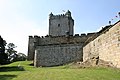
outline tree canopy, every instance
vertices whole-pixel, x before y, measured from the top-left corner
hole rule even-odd
[[[8,61],[8,57],[6,53],[5,52],[6,41],[4,40],[3,39],[0,35],[0,64],[6,64]]]

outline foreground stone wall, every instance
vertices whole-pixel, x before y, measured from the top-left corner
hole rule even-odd
[[[96,58],[99,56],[99,59],[112,63],[115,67],[120,68],[120,22],[118,22],[109,29],[106,30],[108,31],[103,31],[99,37],[98,37],[94,40],[87,44],[83,49],[83,60],[84,62],[89,59]]]
[[[35,57],[34,64],[36,67],[43,66],[49,66],[62,65],[70,62],[77,61],[82,61],[83,56],[82,52],[83,52],[82,48],[83,50],[83,44],[64,44],[60,45],[53,45],[41,46],[37,46],[35,53]]]

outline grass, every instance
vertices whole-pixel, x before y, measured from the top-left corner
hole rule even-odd
[[[0,80],[120,80],[120,71],[119,69],[105,68],[88,68],[74,69],[70,69],[68,65],[56,67],[40,68],[36,68],[32,66],[29,65],[33,62],[29,61],[19,61],[21,62],[16,62],[8,65],[0,66]],[[21,66],[23,67],[18,67],[18,65]]]

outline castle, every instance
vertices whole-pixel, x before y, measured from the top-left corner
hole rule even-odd
[[[41,66],[54,66],[66,64],[71,62],[75,62],[79,61],[84,62],[91,59],[97,59],[105,61],[113,64],[115,67],[120,68],[120,21],[116,22],[114,25],[110,25],[105,27],[101,30],[100,31],[95,33],[81,34],[82,35],[76,34],[74,36],[74,21],[71,15],[71,13],[69,10],[64,14],[58,15],[54,15],[51,13],[50,12],[49,19],[49,35],[40,37],[41,36],[29,36],[28,49],[28,60],[34,60],[34,66],[38,67]]]

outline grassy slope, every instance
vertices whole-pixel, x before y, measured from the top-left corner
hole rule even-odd
[[[1,68],[0,66],[0,80],[120,80],[120,70],[114,69],[113,69],[107,68],[109,69],[103,68],[93,68],[77,69],[69,69],[68,66],[53,67],[51,68],[35,68],[31,66],[28,65],[32,62],[28,61],[24,61],[22,62],[16,62],[8,65],[2,66],[5,68]],[[24,69],[16,67],[19,65],[20,65],[24,67],[25,71],[21,71]]]

